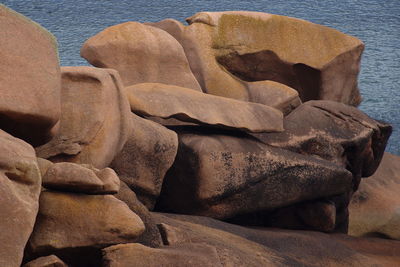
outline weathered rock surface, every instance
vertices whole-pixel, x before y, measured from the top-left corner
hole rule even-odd
[[[188,266],[199,267],[217,267],[222,266],[219,262],[218,256],[214,247],[203,244],[187,244],[182,247],[169,247],[157,249],[144,246],[140,244],[125,244],[123,245],[116,245],[103,249],[103,266],[108,267],[126,266],[139,267],[144,266],[148,267],[165,266],[184,267]]]
[[[352,185],[352,177],[350,172],[340,166],[324,160],[305,156],[277,148],[272,147],[245,136],[235,136],[226,134],[208,133],[203,130],[190,129],[178,131],[179,145],[176,160],[166,176],[161,194],[157,204],[157,209],[164,211],[208,216],[220,219],[227,219],[242,214],[265,210],[270,210],[300,202],[310,200],[342,194],[350,190]]]
[[[23,267],[68,267],[63,261],[56,256],[55,255],[51,255],[49,256],[41,257],[32,261],[29,262],[23,265]]]
[[[0,49],[1,53],[0,74],[0,128],[35,145],[45,142],[50,136],[50,130],[60,117],[60,70],[58,58],[57,42],[54,36],[38,24],[18,13],[0,4]]]
[[[184,121],[192,122],[221,128],[234,129],[238,129],[253,132],[268,132],[283,131],[282,125],[282,121],[283,116],[281,112],[273,108],[260,104],[252,103],[216,96],[214,96],[175,86],[167,86],[162,84],[142,83],[144,84],[135,85],[127,88],[130,105],[132,111],[140,115],[167,118],[175,118]]]
[[[33,256],[48,255],[52,253],[58,256],[68,263],[70,257],[75,259],[74,254],[89,248],[92,249],[102,248],[114,244],[134,242],[144,230],[144,225],[140,218],[127,207],[124,203],[112,196],[108,195],[89,195],[44,191],[40,197],[40,207],[34,230],[29,240],[27,250],[28,258]]]
[[[0,266],[10,266],[8,267],[20,266],[22,260],[24,248],[33,229],[34,224],[38,209],[38,201],[40,192],[41,178],[37,163],[34,149],[28,144],[0,130],[0,209],[1,218],[0,223],[1,234],[0,235]]]
[[[349,234],[356,236],[372,236],[385,237],[400,240],[400,161],[400,157],[386,152],[378,169],[370,178],[362,179],[358,191],[354,194],[349,207],[350,217]]]
[[[356,108],[332,101],[310,101],[305,103],[295,110],[284,119],[284,125],[285,131],[278,134],[274,133],[258,134],[254,135],[264,142],[272,146],[286,149],[300,154],[307,155],[320,159],[324,159],[343,167],[352,172],[353,176],[353,191],[357,189],[361,177],[367,177],[373,174],[377,168],[381,160],[388,139],[391,133],[391,126],[385,123],[376,121],[370,118],[365,114]]]
[[[126,97],[124,89],[118,74],[115,70],[103,69],[88,67],[62,67],[62,89],[61,93],[62,107],[62,111],[59,129],[57,135],[48,143],[36,149],[38,156],[56,162],[68,161],[78,163],[90,164],[97,168],[101,169],[107,167],[111,162],[116,154],[121,150],[125,143],[131,128],[129,115],[130,113],[129,103]]]
[[[76,192],[90,194],[115,194],[118,192],[120,185],[120,180],[114,170],[107,168],[100,170],[96,169],[89,165],[82,165],[66,162],[56,163],[48,168],[42,180],[42,185],[47,188],[59,191]]]
[[[300,97],[303,101],[315,99],[333,100],[353,105],[358,105],[361,99],[357,86],[357,76],[359,71],[361,55],[364,47],[363,43],[357,39],[329,28],[302,20],[288,17],[257,12],[235,11],[228,12],[200,12],[187,19],[190,25],[186,27],[170,20],[159,22],[151,25],[165,30],[172,35],[180,42],[184,49],[193,73],[198,80],[204,92],[217,95],[235,98],[241,100],[252,100],[252,94],[245,81],[251,81],[271,80],[285,84],[299,91]]]
[[[180,86],[196,90],[201,91],[200,86],[191,71],[182,46],[170,35],[164,31],[150,26],[135,22],[128,22],[115,25],[104,30],[86,41],[81,50],[81,55],[93,65],[97,67],[116,69],[120,74],[125,86],[147,82],[162,83]]]
[[[267,228],[247,228],[218,221],[211,218],[173,214],[155,214],[154,216],[158,222],[166,244],[173,248],[177,247],[184,248],[187,244],[190,248],[195,244],[205,244],[215,248],[219,260],[215,264],[225,266],[372,266],[397,266],[400,259],[398,252],[400,248],[400,242],[375,238],[356,238],[341,234],[329,234],[307,231],[282,230]]]
[[[139,117],[134,114],[130,114],[131,122],[133,126],[126,143],[122,150],[114,159],[110,166],[118,173],[120,179],[126,183],[136,193],[138,197],[149,209],[153,209],[156,200],[160,193],[165,174],[174,161],[177,152],[178,144],[178,139],[176,133],[156,123]]]
[[[129,208],[141,218],[145,225],[145,230],[141,236],[135,242],[140,243],[146,246],[154,247],[158,247],[162,246],[162,241],[161,236],[154,219],[152,215],[144,204],[140,202],[135,193],[121,180],[121,186],[119,192],[114,196],[127,204]]]

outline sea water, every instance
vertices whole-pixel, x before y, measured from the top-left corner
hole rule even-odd
[[[395,154],[400,155],[400,47],[400,0],[344,0],[336,1],[332,0],[310,1],[283,0],[271,1],[220,1],[202,0],[198,1],[176,0],[160,0],[156,1],[134,0],[103,1],[99,0],[45,0],[39,1],[17,0],[3,0],[2,3],[41,24],[57,37],[59,44],[60,61],[62,66],[76,66],[89,64],[79,56],[80,48],[85,40],[107,27],[127,21],[157,21],[167,18],[173,18],[181,21],[197,12],[204,11],[242,10],[257,11],[289,16],[303,19],[337,29],[343,32],[357,37],[365,43],[366,48],[363,54],[361,72],[359,78],[359,86],[363,97],[363,101],[359,108],[375,119],[389,122],[393,126],[394,130],[386,150]]]

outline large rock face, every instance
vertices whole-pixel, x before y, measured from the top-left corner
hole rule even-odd
[[[353,197],[349,207],[350,217],[349,234],[357,236],[377,236],[390,238],[400,240],[400,157],[386,152],[383,157],[382,162],[374,175],[366,179],[362,179],[358,190]]]
[[[284,125],[285,131],[281,133],[275,133],[255,134],[255,136],[264,142],[272,146],[286,149],[301,154],[329,161],[343,167],[352,172],[354,178],[353,183],[353,191],[357,189],[361,177],[367,177],[372,175],[377,168],[381,160],[386,144],[391,133],[392,127],[387,123],[375,121],[359,110],[353,107],[332,101],[310,101],[305,103],[295,110],[284,119]]]
[[[159,29],[136,22],[129,22],[117,25],[108,28],[87,40],[84,44],[81,50],[81,56],[88,60],[91,64],[97,67],[110,68],[117,70],[120,74],[125,86],[141,83],[149,82],[162,83],[185,87],[201,91],[200,86],[191,71],[182,47],[171,35]]]
[[[283,131],[283,116],[281,112],[271,107],[259,104],[241,101],[205,94],[201,92],[197,92],[180,87],[174,86],[166,86],[162,84],[151,84],[145,83],[136,85],[127,88],[128,96],[132,111],[140,115],[164,118],[175,118],[183,121],[192,122],[215,127],[230,129],[236,129],[254,132],[268,132]]]
[[[170,33],[182,44],[191,67],[204,92],[244,100],[254,100],[253,93],[246,82],[266,80],[271,80],[285,84],[297,90],[302,100],[320,99],[333,100],[353,105],[359,104],[361,99],[357,86],[357,77],[359,70],[361,54],[364,47],[363,43],[357,39],[329,28],[298,19],[270,14],[254,12],[233,11],[231,12],[200,12],[187,19],[190,25],[185,27],[178,22],[169,20],[151,24]]]
[[[15,12],[0,4],[0,49],[1,53],[0,72],[0,128],[35,145],[42,143],[49,138],[50,130],[60,117],[60,70],[58,58],[57,43],[54,36],[39,25],[20,14]]]
[[[197,214],[222,219],[226,219],[239,215],[264,210],[270,210],[303,201],[342,194],[350,190],[352,179],[351,173],[342,167],[324,160],[305,156],[269,146],[248,137],[214,133],[210,134],[202,130],[196,131],[191,128],[189,132],[179,131],[179,144],[177,157],[172,167],[167,174],[157,206],[159,210],[190,214]]]
[[[176,133],[156,123],[139,117],[134,114],[130,114],[130,118],[133,126],[126,143],[122,150],[114,159],[110,166],[118,173],[121,180],[123,180],[131,189],[135,191],[139,198],[149,209],[153,209],[156,200],[160,193],[165,174],[174,161],[177,152],[178,144],[178,139]]]
[[[44,191],[40,197],[40,208],[36,224],[33,232],[28,244],[28,255],[47,255],[51,253],[62,256],[67,255],[71,256],[75,252],[90,248],[96,249],[115,244],[134,242],[144,230],[144,225],[141,219],[127,207],[124,203],[112,196],[108,195],[89,195]]]
[[[1,231],[0,238],[0,266],[20,266],[22,259],[24,248],[33,229],[34,224],[38,209],[38,201],[40,192],[41,178],[34,150],[30,145],[19,139],[15,138],[0,130],[0,204],[0,215],[1,213],[0,226]]]
[[[107,167],[111,162],[116,154],[121,150],[127,139],[131,127],[129,117],[130,111],[129,104],[118,74],[115,70],[103,69],[88,67],[62,67],[62,113],[59,127],[57,135],[48,143],[36,149],[39,157],[45,158],[55,162],[66,161],[89,164],[100,169]]]

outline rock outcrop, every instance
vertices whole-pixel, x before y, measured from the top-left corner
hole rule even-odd
[[[127,139],[131,127],[129,115],[130,113],[129,103],[126,97],[125,91],[118,74],[115,70],[104,69],[89,67],[62,67],[62,88],[61,93],[62,107],[62,111],[59,128],[55,137],[48,143],[36,149],[38,156],[56,162],[68,161],[77,163],[90,164],[97,168],[101,169],[107,167],[111,162],[116,154],[121,151]]]
[[[34,150],[30,145],[0,130],[0,212],[1,216],[0,223],[0,227],[1,231],[0,236],[0,266],[19,267],[22,261],[24,248],[32,231],[38,210],[38,201],[40,192],[41,178]]]
[[[120,74],[123,82],[125,86],[141,83],[162,83],[190,88],[196,90],[201,91],[200,86],[191,71],[186,57],[182,47],[173,37],[164,31],[153,27],[136,22],[128,22],[110,27],[97,34],[85,42],[81,50],[81,55],[93,65],[97,67],[116,69]]]
[[[57,47],[57,42],[54,36],[38,24],[18,13],[0,4],[0,49],[1,53],[0,72],[0,128],[19,138],[23,139],[34,145],[42,144],[51,137],[51,128],[58,122],[60,115],[60,71]]]
[[[350,217],[349,234],[356,236],[376,236],[400,240],[400,200],[399,196],[400,188],[400,157],[386,152],[383,157],[382,162],[374,175],[366,179],[362,179],[358,190],[353,197],[349,207]]]

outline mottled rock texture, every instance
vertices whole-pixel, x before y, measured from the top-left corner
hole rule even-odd
[[[56,256],[54,255],[49,255],[51,256],[46,256],[38,258],[23,265],[23,267],[68,267],[63,261]]]
[[[51,129],[59,119],[60,115],[60,70],[58,58],[57,42],[54,36],[38,24],[18,13],[0,4],[0,49],[1,53],[0,70],[0,128],[34,145],[42,144],[51,137]]]

